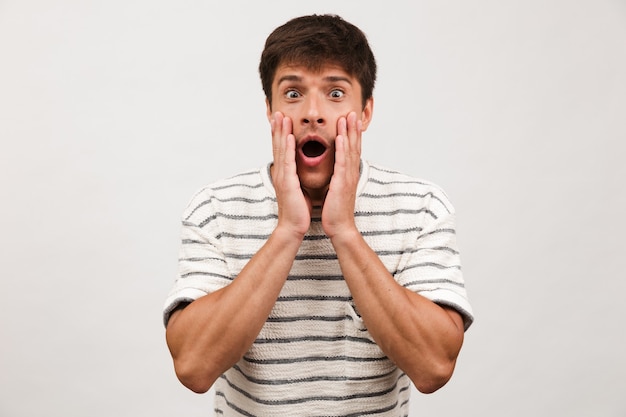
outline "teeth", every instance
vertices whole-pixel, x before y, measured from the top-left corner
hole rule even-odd
[[[315,141],[309,141],[303,146],[302,150],[305,156],[310,157],[316,157],[322,155],[326,149],[324,145],[322,143]]]

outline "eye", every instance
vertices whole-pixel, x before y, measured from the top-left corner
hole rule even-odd
[[[288,90],[285,94],[285,96],[289,99],[295,99],[300,97],[300,93],[295,90]]]
[[[343,97],[345,93],[341,90],[337,89],[330,91],[330,96],[333,98],[338,99]]]

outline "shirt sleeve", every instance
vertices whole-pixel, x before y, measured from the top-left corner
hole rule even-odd
[[[418,234],[413,246],[405,255],[401,266],[397,273],[396,278],[400,284],[440,305],[451,307],[457,310],[463,317],[465,329],[469,328],[474,319],[472,309],[468,299],[461,267],[461,263],[456,232],[456,217],[454,209],[443,192],[433,192],[428,206],[429,220]]]
[[[187,207],[182,216],[178,274],[173,286],[166,299],[163,311],[163,319],[166,326],[173,311],[182,303],[189,303],[205,295],[224,287],[232,282],[219,239],[219,226],[212,214],[211,197],[208,191],[204,190],[195,196]]]

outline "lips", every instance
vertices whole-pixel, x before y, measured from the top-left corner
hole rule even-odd
[[[319,137],[312,136],[305,139],[304,140],[299,147],[300,158],[302,162],[307,166],[311,167],[319,165],[324,159],[328,149],[328,145]]]
[[[323,144],[316,140],[312,140],[305,143],[302,147],[302,151],[304,155],[310,158],[314,158],[320,156],[325,152],[326,148]]]

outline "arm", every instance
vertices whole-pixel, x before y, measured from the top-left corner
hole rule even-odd
[[[174,312],[169,320],[166,332],[166,339],[173,358],[177,376],[184,385],[195,392],[206,392],[221,374],[231,367],[242,357],[252,344],[267,319],[285,281],[300,243],[293,235],[277,228],[259,252],[255,255],[232,283],[226,287],[198,299],[185,308]]]
[[[462,318],[456,311],[441,307],[426,298],[403,287],[396,282],[375,253],[367,244],[357,229],[354,219],[354,211],[361,150],[361,127],[354,114],[339,120],[335,170],[323,208],[322,224],[336,251],[343,274],[358,309],[370,333],[385,354],[409,376],[417,388],[423,392],[434,392],[446,383],[451,376],[463,341],[464,331]]]
[[[234,365],[250,348],[270,313],[283,286],[310,222],[310,206],[301,191],[295,168],[295,142],[291,132],[291,121],[279,115],[272,124],[274,148],[274,164],[273,179],[276,190],[278,206],[278,224],[268,240],[246,265],[237,277],[230,285],[197,299],[185,308],[174,312],[169,320],[166,331],[166,340],[172,356],[177,376],[184,385],[195,392],[206,392],[221,374]]]
[[[353,296],[354,301],[371,335],[388,357],[410,377],[418,390],[425,393],[434,392],[445,384],[451,377],[463,341],[464,331],[462,318],[455,310],[444,308],[398,284],[355,228],[352,232],[346,231],[333,237],[332,242],[336,250],[343,274]]]

